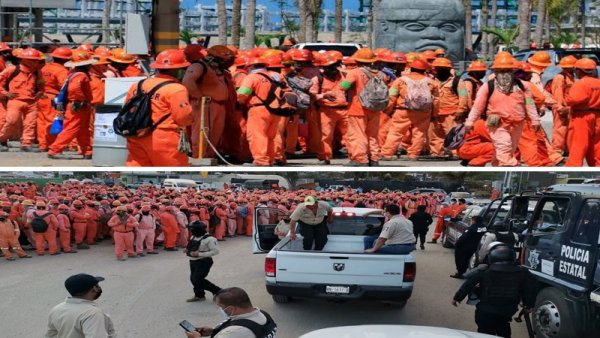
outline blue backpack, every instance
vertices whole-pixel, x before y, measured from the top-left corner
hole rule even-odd
[[[75,72],[70,74],[67,78],[65,82],[62,86],[57,96],[51,100],[52,106],[52,107],[58,111],[62,112],[66,111],[66,107],[68,103],[68,86],[71,79],[74,75],[78,73],[79,72]]]
[[[245,218],[248,216],[248,206],[246,205],[242,205],[244,206],[239,206],[239,212],[242,217]]]

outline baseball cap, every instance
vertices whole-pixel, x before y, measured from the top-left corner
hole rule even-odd
[[[304,204],[310,206],[315,205],[317,201],[315,197],[313,196],[307,196],[304,200]]]
[[[68,292],[72,295],[84,293],[91,289],[92,287],[96,285],[100,282],[105,280],[105,278],[98,276],[95,277],[88,274],[81,273],[79,274],[73,275],[67,278],[64,284]]]

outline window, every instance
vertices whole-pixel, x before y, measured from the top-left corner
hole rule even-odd
[[[328,225],[329,230],[331,235],[354,235],[358,236],[367,235],[377,235],[382,230],[381,225],[383,225],[384,218],[370,216],[365,218],[361,217],[345,217],[335,217],[332,223]]]
[[[541,209],[535,220],[533,226],[533,231],[539,233],[546,233],[559,232],[564,230],[567,212],[570,202],[569,198],[553,198],[551,199],[546,199],[541,201],[542,205]]]
[[[579,214],[579,218],[577,221],[576,227],[573,234],[573,242],[584,244],[591,244],[595,242],[595,238],[598,233],[598,215],[600,215],[600,200],[588,200],[583,206]]]

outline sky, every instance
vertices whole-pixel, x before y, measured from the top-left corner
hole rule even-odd
[[[181,0],[183,8],[192,8],[197,4],[210,5],[214,5],[216,0]],[[348,9],[353,11],[357,11],[359,6],[359,0],[344,0],[344,9]],[[278,5],[274,1],[270,0],[256,0],[257,4],[267,6],[271,10],[278,10]],[[333,0],[323,0],[324,8],[326,9],[333,10],[335,1]],[[226,0],[226,5],[231,5],[232,0]],[[288,0],[288,3],[293,3],[293,0]],[[242,0],[242,3],[245,4],[247,0]],[[290,6],[290,9],[293,9],[293,6]]]

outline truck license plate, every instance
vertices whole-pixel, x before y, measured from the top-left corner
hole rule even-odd
[[[345,294],[349,294],[350,290],[350,287],[348,286],[326,286],[326,293]]]

